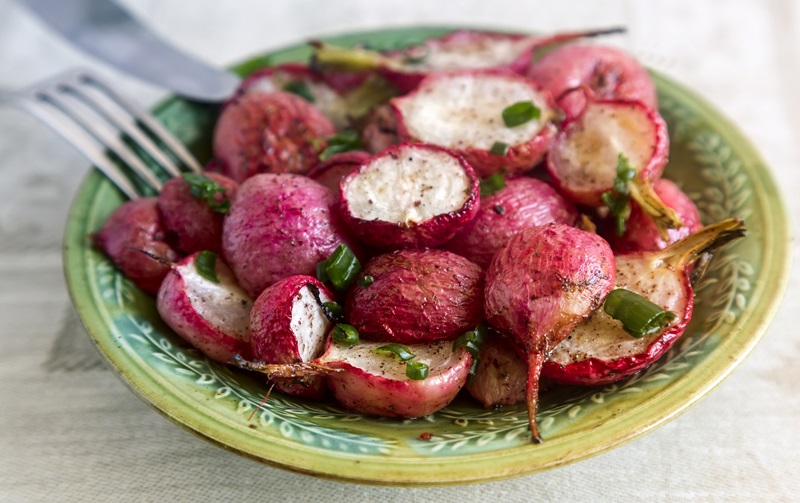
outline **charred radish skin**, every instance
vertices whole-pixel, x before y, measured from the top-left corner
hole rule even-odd
[[[740,219],[731,218],[703,228],[661,250],[623,254],[616,257],[617,278],[616,287],[628,289],[644,297],[676,315],[676,319],[662,331],[640,338],[635,338],[625,331],[620,322],[611,318],[603,309],[598,309],[585,321],[576,326],[572,333],[552,351],[542,370],[542,375],[560,383],[596,386],[611,383],[626,378],[652,364],[668,350],[683,333],[692,316],[694,294],[690,278],[691,265],[702,255],[744,235],[744,224]]]
[[[517,74],[499,70],[470,70],[434,74],[422,81],[414,91],[391,101],[395,111],[399,140],[422,142],[448,148],[463,156],[482,179],[496,173],[507,175],[520,174],[529,171],[544,157],[556,133],[556,127],[553,122],[557,115],[550,96],[533,82]],[[528,104],[534,112],[523,122],[510,124],[505,121],[504,111],[518,104]],[[500,156],[493,148],[498,142],[509,146]]]
[[[198,257],[205,257],[208,252],[198,252],[170,265],[171,271],[162,282],[158,292],[156,306],[161,317],[176,333],[211,359],[226,364],[236,353],[249,357],[251,353],[248,332],[249,315],[254,302],[240,287],[228,266],[214,254],[210,254],[211,263],[198,263]]]
[[[381,249],[413,248],[438,246],[451,239],[458,230],[472,220],[480,207],[478,179],[471,167],[461,158],[444,148],[419,144],[404,144],[388,149],[381,154],[371,158],[343,180],[340,186],[341,200],[339,204],[342,216],[356,235],[367,244]]]
[[[496,328],[511,335],[518,346],[524,350],[527,361],[526,401],[528,406],[529,424],[533,443],[541,443],[536,420],[540,376],[543,364],[551,350],[570,334],[576,326],[600,306],[615,282],[614,256],[607,242],[595,234],[560,224],[550,224],[521,231],[512,237],[498,250],[487,271],[484,310],[487,321]]]

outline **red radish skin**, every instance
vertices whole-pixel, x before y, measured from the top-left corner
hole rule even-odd
[[[398,137],[397,128],[397,120],[394,110],[390,104],[384,104],[373,109],[366,117],[364,126],[361,130],[361,140],[362,144],[367,150],[373,154],[378,154],[390,147],[401,143]]]
[[[325,346],[324,342],[333,325],[326,317],[316,300],[310,288],[317,288],[321,302],[330,302],[334,300],[333,294],[320,282],[313,277],[298,275],[282,279],[264,290],[257,299],[250,315],[250,338],[253,356],[256,360],[272,364],[287,364],[312,361],[321,355]],[[287,379],[277,379],[275,388],[285,393],[312,399],[322,398],[327,392],[323,376],[311,376],[301,380]]]
[[[338,220],[329,207],[335,202],[335,195],[328,189],[307,177],[288,174],[262,174],[250,178],[239,187],[229,213],[223,222],[222,249],[226,262],[230,265],[243,288],[255,298],[267,287],[282,278],[295,274],[314,275],[317,263],[328,258],[340,244],[347,243]]]
[[[221,249],[222,222],[224,214],[212,209],[206,201],[192,196],[189,183],[181,178],[174,178],[165,183],[158,197],[158,210],[167,238],[174,248],[185,254],[207,250],[219,253]],[[233,199],[238,185],[234,180],[216,173],[204,173],[208,177],[225,190],[214,195],[214,202],[220,204]]]
[[[383,249],[433,247],[445,243],[462,227],[474,218],[480,207],[479,180],[470,166],[461,158],[444,148],[420,144],[401,144],[371,158],[344,179],[340,186],[341,199],[340,204],[341,214],[354,233],[368,245]]]
[[[163,279],[171,269],[165,264],[178,260],[179,254],[165,242],[166,235],[160,221],[156,198],[149,197],[127,201],[114,210],[100,230],[93,237],[94,244],[106,254],[120,271],[143,291],[152,295],[156,295]],[[162,262],[150,256],[158,257]]]
[[[526,361],[519,353],[512,343],[503,336],[496,333],[490,336],[484,343],[480,351],[475,376],[469,380],[466,386],[471,396],[487,408],[516,404],[525,401],[526,397],[527,366]]]
[[[440,410],[452,401],[466,382],[472,359],[471,355],[462,347],[453,352],[451,342],[441,342],[428,345],[412,345],[408,348],[417,356],[414,360],[429,365],[429,376],[422,380],[412,380],[405,375],[405,364],[392,355],[375,355],[372,350],[385,344],[364,342],[351,347],[343,347],[332,343],[318,362],[344,371],[327,374],[328,384],[338,402],[347,410],[364,414],[400,418],[414,418],[426,416]]]
[[[481,207],[473,221],[460,231],[446,245],[447,249],[465,257],[484,268],[488,266],[495,253],[510,236],[523,229],[550,223],[574,225],[578,216],[576,208],[545,182],[534,178],[520,177],[506,180],[505,187],[495,193],[482,198]]]
[[[250,357],[250,345],[248,337],[249,314],[254,302],[239,286],[231,270],[220,260],[216,260],[215,273],[220,282],[216,283],[198,274],[195,263],[198,254],[192,254],[172,266],[172,272],[165,277],[159,289],[156,306],[161,317],[176,333],[208,357],[221,363],[229,363],[234,355],[239,354],[246,358]]]
[[[511,175],[529,172],[546,154],[556,133],[555,111],[549,94],[528,79],[516,74],[498,70],[472,70],[435,74],[427,78],[410,94],[391,100],[396,116],[398,136],[401,141],[422,142],[441,146],[462,155],[482,179],[496,173]],[[522,101],[531,101],[541,112],[540,117],[515,127],[505,126],[502,115],[505,108]],[[506,155],[493,154],[489,151],[497,141],[509,145]]]
[[[415,344],[445,340],[453,340],[476,326],[482,318],[484,280],[482,268],[464,258],[447,251],[431,249],[427,250],[402,250],[375,257],[366,264],[361,274],[361,278],[367,275],[373,277],[373,283],[363,287],[359,281],[349,292],[346,304],[346,310],[350,322],[365,340],[376,340],[406,344]]]
[[[676,315],[677,319],[661,332],[637,339],[626,333],[620,322],[613,319],[600,308],[582,323],[550,353],[550,358],[543,366],[542,375],[560,383],[596,386],[615,382],[637,373],[654,362],[670,349],[682,334],[691,319],[694,295],[690,277],[691,265],[698,257],[709,251],[743,235],[744,229],[742,220],[731,218],[704,228],[662,250],[631,253],[617,256],[617,287],[632,290]]]
[[[652,108],[657,108],[657,95],[655,86],[646,69],[629,54],[613,47],[594,45],[565,45],[554,50],[533,63],[526,75],[540,84],[556,98],[562,97],[570,90],[583,86],[589,87],[598,98],[640,101]],[[582,106],[573,100],[558,102],[570,118],[580,113]]]
[[[633,201],[631,205],[631,214],[627,221],[625,233],[620,237],[611,230],[609,242],[616,254],[640,251],[651,251],[663,249],[675,242],[686,237],[702,228],[699,211],[693,201],[673,182],[667,179],[662,178],[655,181],[653,185],[655,192],[664,204],[675,211],[683,224],[681,228],[667,230],[668,240],[663,239],[659,230],[650,216],[643,212],[640,206]]]
[[[308,173],[308,177],[316,181],[338,194],[341,181],[348,175],[369,159],[370,155],[366,152],[362,151],[352,151],[335,154],[316,166]]]
[[[224,108],[219,118],[214,132],[213,145],[214,154],[224,167],[223,173],[240,183],[253,175],[261,173],[307,173],[318,161],[319,154],[327,147],[325,139],[335,133],[334,124],[316,108],[301,97],[284,92],[260,93],[252,92],[237,96]]]
[[[615,283],[614,256],[607,242],[595,234],[560,224],[550,224],[524,230],[511,237],[497,252],[487,271],[484,308],[487,321],[494,327],[511,335],[519,346],[525,350],[528,370],[526,388],[526,396],[532,440],[537,443],[542,441],[535,420],[541,370],[547,355],[555,346],[571,333],[574,327],[598,308]]]

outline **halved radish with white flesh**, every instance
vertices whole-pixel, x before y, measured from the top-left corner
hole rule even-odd
[[[682,334],[691,318],[694,294],[689,275],[692,263],[703,254],[744,235],[744,223],[736,218],[730,218],[704,228],[662,250],[618,255],[616,259],[616,287],[626,289],[638,294],[676,316],[667,327],[637,339],[625,330],[622,322],[614,319],[602,309],[598,309],[586,320],[575,327],[571,334],[553,349],[543,367],[542,376],[567,384],[602,385],[617,381],[638,372],[655,361],[669,349]]]
[[[561,33],[545,36],[472,30],[458,30],[442,36],[428,39],[418,45],[390,52],[382,53],[361,48],[348,49],[315,42],[314,64],[322,69],[359,70],[377,70],[404,93],[415,88],[422,79],[433,73],[463,69],[501,69],[522,73],[528,69],[533,53],[539,49],[577,39],[623,32],[621,28],[608,29]]]
[[[386,249],[437,246],[447,241],[464,225],[473,219],[479,208],[479,181],[473,170],[462,158],[443,148],[420,144],[403,144],[389,149],[370,159],[340,183],[342,215],[359,238],[369,245]]]
[[[481,178],[497,173],[516,174],[528,171],[544,157],[556,133],[554,122],[556,114],[548,93],[541,90],[533,81],[514,73],[496,70],[474,70],[435,74],[427,78],[410,94],[391,100],[397,116],[399,138],[404,141],[422,142],[448,148],[463,156]],[[514,114],[520,106],[522,114]]]
[[[487,338],[480,350],[474,376],[467,382],[467,389],[472,396],[487,408],[498,406],[509,405],[525,401],[526,395],[527,367],[526,361],[519,353],[511,341],[504,336],[495,332]]]
[[[407,344],[414,344],[456,339],[482,321],[484,279],[481,267],[458,255],[444,250],[428,249],[424,250],[401,250],[374,257],[364,266],[357,284],[349,290],[346,306],[348,322],[356,328],[364,339]]]
[[[334,325],[327,316],[321,304],[334,301],[334,297],[322,283],[316,279],[308,276],[297,275],[285,278],[268,287],[257,298],[250,315],[250,342],[253,356],[256,360],[270,364],[289,364],[312,361],[322,354],[326,337]],[[276,383],[276,389],[289,394],[311,398],[321,398],[325,392],[324,379],[320,376],[278,379]]]
[[[249,315],[254,302],[239,285],[229,267],[212,252],[198,252],[171,265],[171,273],[165,277],[158,292],[156,307],[162,319],[180,336],[210,358],[222,363],[229,363],[234,355],[240,354],[246,357],[251,354],[248,333]]]
[[[656,110],[636,101],[590,99],[582,113],[573,119],[565,121],[548,154],[547,165],[554,182],[563,194],[575,203],[596,207],[604,206],[603,195],[615,191],[621,170],[632,170],[630,179],[623,182],[625,189],[630,192],[630,198],[636,201],[654,220],[662,234],[666,233],[666,229],[680,227],[681,223],[676,213],[659,199],[651,185],[659,178],[668,160],[668,137],[666,124]]]

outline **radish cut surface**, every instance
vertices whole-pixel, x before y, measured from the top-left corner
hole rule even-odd
[[[332,322],[327,318],[308,287],[304,287],[297,294],[292,304],[290,328],[296,337],[298,353],[302,362],[310,361],[322,352],[326,335],[332,327]],[[323,291],[320,291],[320,299],[324,302],[329,302],[334,300]]]
[[[374,350],[387,344],[383,342],[364,342],[350,347],[332,344],[320,360],[323,363],[343,363],[372,375],[395,381],[415,382],[406,375],[405,371],[406,363],[391,355],[375,354]],[[463,351],[452,352],[453,343],[449,341],[442,342],[407,346],[416,356],[413,360],[427,364],[431,372],[427,379],[431,379],[438,374],[448,370],[463,360],[464,355]]]
[[[209,325],[225,334],[238,339],[247,340],[249,321],[249,314],[253,304],[252,300],[238,284],[235,278],[228,268],[217,267],[219,283],[215,283],[201,276],[197,271],[193,261],[188,264],[182,265],[176,267],[183,278],[186,290],[185,294],[197,314],[203,318]]]

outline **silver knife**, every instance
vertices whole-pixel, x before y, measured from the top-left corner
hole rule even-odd
[[[178,50],[152,32],[128,12],[111,0],[19,0],[20,4],[26,7],[71,42],[85,51],[127,73],[149,82],[171,90],[185,97],[206,102],[222,101],[231,95],[241,80],[231,73],[208,65],[185,53]]]

